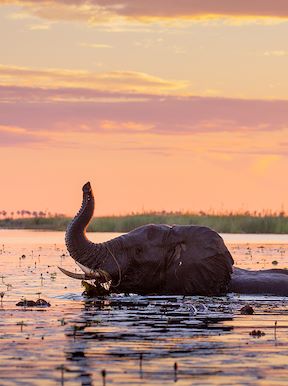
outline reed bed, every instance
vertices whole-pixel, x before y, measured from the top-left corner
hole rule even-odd
[[[221,215],[207,214],[203,215],[199,214],[190,214],[168,213],[161,214],[155,213],[145,213],[143,214],[134,214],[122,216],[109,216],[93,218],[88,228],[88,231],[95,232],[127,232],[137,227],[151,223],[157,224],[182,225],[195,225],[208,226],[222,233],[265,233],[284,234],[288,233],[288,216],[284,215],[261,215],[229,214]],[[9,219],[9,218],[0,220],[0,228],[13,229],[36,229],[61,231],[65,230],[72,218],[66,217],[59,216],[55,217],[40,217]]]

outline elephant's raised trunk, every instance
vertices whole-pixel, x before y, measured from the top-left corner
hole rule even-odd
[[[94,212],[94,198],[90,183],[88,181],[83,187],[83,198],[82,205],[79,211],[67,228],[65,238],[67,249],[72,258],[91,269],[96,269],[99,264],[98,256],[100,258],[103,253],[103,245],[93,243],[87,239],[85,232]]]

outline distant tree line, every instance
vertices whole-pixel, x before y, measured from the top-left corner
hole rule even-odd
[[[240,210],[232,211],[219,211],[211,209],[207,211],[201,210],[197,212],[189,211],[145,211],[141,213],[131,211],[133,212],[125,216],[141,216],[145,215],[152,216],[200,216],[204,217],[209,216],[225,216],[230,217],[234,216],[257,217],[287,217],[288,215],[284,210],[274,211],[268,209],[259,211]],[[4,219],[23,218],[65,218],[67,215],[42,211],[33,211],[27,210],[21,209],[23,210],[12,211],[0,210],[0,218]],[[126,217],[124,216],[115,216],[107,216],[110,217]]]
[[[59,217],[66,217],[62,214],[52,214],[51,212],[41,211],[43,210],[38,211],[34,210],[34,211],[27,210],[21,209],[23,210],[11,211],[9,212],[5,210],[0,210],[0,215],[3,219],[10,218],[40,218]]]

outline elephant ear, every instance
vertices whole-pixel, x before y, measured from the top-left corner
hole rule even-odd
[[[182,247],[182,251],[176,271],[176,275],[181,282],[183,287],[183,293],[194,295],[216,296],[226,294],[231,278],[232,268],[234,261],[223,240],[218,233],[207,227],[191,226],[174,226],[170,235],[172,243],[180,243]]]

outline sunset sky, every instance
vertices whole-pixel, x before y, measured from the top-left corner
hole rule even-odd
[[[0,0],[0,147],[1,175],[0,210],[44,210],[72,215],[80,208],[82,185],[88,180],[92,183],[96,200],[95,215],[119,214],[152,210],[181,211],[219,210],[288,210],[288,0],[278,0],[79,0],[22,1]]]

